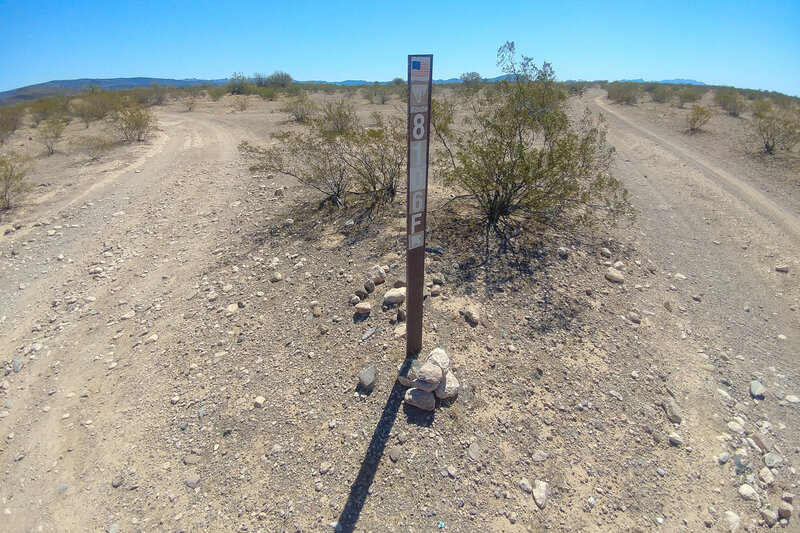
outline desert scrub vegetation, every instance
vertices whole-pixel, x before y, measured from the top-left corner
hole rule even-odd
[[[24,195],[29,190],[29,186],[25,181],[25,177],[30,168],[30,159],[15,152],[9,152],[5,154],[0,154],[0,212],[4,211],[12,207],[13,203]]]
[[[338,135],[348,133],[354,131],[358,128],[358,118],[356,112],[356,107],[354,103],[345,99],[336,99],[338,100],[324,102],[319,109],[319,112],[313,119],[316,128],[322,135]]]
[[[281,110],[282,111],[290,115],[293,120],[302,123],[308,123],[317,111],[317,105],[311,101],[308,95],[305,91],[301,91],[297,96],[292,97],[287,100]]]
[[[653,84],[652,86],[648,87],[647,91],[650,95],[653,101],[659,103],[669,103],[673,99],[674,95],[673,90],[669,87],[663,84]]]
[[[714,102],[729,115],[733,117],[739,117],[746,108],[747,106],[747,102],[744,97],[739,94],[734,88],[720,88],[715,91],[714,96]]]
[[[56,146],[61,139],[63,132],[66,127],[66,122],[63,116],[58,115],[50,118],[42,123],[38,126],[35,139],[44,146],[48,156],[54,154]]]
[[[692,107],[686,118],[686,122],[689,127],[690,132],[696,132],[700,131],[701,127],[709,121],[711,117],[711,111],[709,108],[695,104]]]
[[[52,97],[44,98],[37,100],[30,104],[29,109],[33,123],[37,125],[42,122],[55,117],[62,117],[67,115],[69,110],[69,101],[66,97],[60,96],[54,96]]]
[[[607,84],[606,89],[609,100],[619,104],[633,105],[638,102],[640,91],[640,84],[629,82],[613,82]]]
[[[544,63],[539,68],[530,57],[516,55],[514,42],[507,42],[498,52],[498,64],[509,77],[485,89],[446,100],[436,99],[431,123],[442,148],[437,158],[445,184],[461,188],[477,204],[487,231],[487,243],[491,230],[505,239],[534,222],[561,227],[591,226],[602,211],[607,222],[633,212],[622,184],[609,174],[614,150],[605,143],[605,127],[587,109],[581,120],[573,124],[569,118],[566,105],[567,96],[555,81],[555,74],[550,64]],[[457,124],[457,110],[467,110],[463,124]]]
[[[24,108],[17,106],[8,106],[4,107],[0,107],[0,144],[2,144],[20,127],[24,113]]]
[[[384,117],[376,113],[372,115],[372,125],[362,127],[354,117],[354,110],[349,102],[342,101],[333,102],[334,120],[320,118],[313,121],[306,132],[272,134],[274,145],[270,147],[259,147],[246,142],[241,143],[240,150],[255,161],[250,168],[255,171],[283,173],[292,177],[325,195],[323,202],[346,208],[350,199],[363,200],[368,212],[394,200],[405,173],[406,143],[406,124],[401,116]]]
[[[239,111],[243,112],[247,110],[249,103],[246,96],[242,95],[238,95],[233,98],[234,108]]]
[[[686,104],[695,102],[701,99],[706,92],[701,88],[696,86],[689,86],[681,89],[677,92],[677,96],[680,108],[683,108]]]
[[[755,117],[749,127],[748,130],[750,136],[763,150],[764,154],[774,155],[776,149],[791,150],[800,140],[800,120],[796,117],[792,116],[787,113],[779,114],[769,112]]]
[[[103,135],[90,135],[88,136],[83,136],[71,139],[70,143],[78,152],[88,156],[90,161],[94,162],[98,161],[113,148],[114,144],[113,140]]]
[[[153,112],[147,107],[139,103],[126,101],[117,108],[112,117],[111,122],[112,129],[121,135],[122,139],[126,141],[130,141],[143,142],[157,127],[157,120]]]

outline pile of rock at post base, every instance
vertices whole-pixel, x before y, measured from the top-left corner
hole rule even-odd
[[[450,359],[444,350],[440,348],[435,348],[424,361],[416,358],[407,358],[398,369],[398,380],[401,384],[410,388],[406,391],[404,399],[406,403],[424,410],[431,411],[435,409],[436,403],[436,398],[445,399],[455,397],[459,390],[459,383],[455,375],[450,369]]]

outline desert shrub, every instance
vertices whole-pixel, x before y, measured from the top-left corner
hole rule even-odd
[[[768,114],[754,119],[748,130],[750,135],[763,149],[764,153],[774,155],[775,150],[779,148],[787,150],[791,150],[800,140],[800,122],[796,118],[785,115]]]
[[[110,113],[119,105],[119,95],[113,92],[107,91],[103,91],[97,88],[92,88],[89,92],[82,95],[77,99],[73,100],[70,105],[72,116],[79,119],[87,128],[91,122],[105,118]]]
[[[28,158],[14,152],[10,152],[5,154],[0,154],[0,212],[9,209],[17,199],[21,198],[29,189],[24,179],[29,169],[30,162]]]
[[[234,103],[234,108],[239,111],[246,111],[248,107],[249,103],[246,97],[242,95],[238,95],[233,99]]]
[[[460,186],[475,201],[483,217],[488,237],[491,230],[504,237],[510,235],[528,219],[552,225],[591,225],[600,209],[612,217],[632,212],[626,190],[609,173],[614,150],[605,143],[605,128],[595,120],[588,110],[577,124],[570,121],[564,92],[556,84],[554,71],[547,62],[538,68],[530,57],[517,58],[513,42],[507,42],[498,52],[498,64],[509,77],[493,85],[493,90],[476,92],[457,107],[468,110],[467,128],[456,127],[456,105],[438,100],[431,123],[445,150],[441,158],[448,165],[442,172],[445,183]]]
[[[751,110],[754,116],[758,118],[764,118],[770,115],[773,111],[773,107],[771,103],[767,98],[761,98],[754,101],[751,105]]]
[[[221,97],[227,93],[227,88],[224,86],[214,86],[208,89],[208,93],[211,100],[215,102],[219,100]]]
[[[606,89],[608,97],[613,102],[622,104],[631,105],[636,104],[638,101],[640,91],[640,87],[638,84],[629,82],[614,82],[607,84]]]
[[[103,135],[92,135],[90,136],[83,136],[72,139],[71,144],[75,147],[77,151],[89,157],[90,161],[98,161],[113,148],[114,144],[113,140]]]
[[[297,83],[293,83],[288,86],[282,89],[282,91],[285,95],[293,97],[299,96],[306,91]]]
[[[0,107],[0,144],[4,143],[6,139],[20,127],[24,113],[24,108],[17,106],[7,106],[5,107]]]
[[[42,122],[57,116],[66,116],[69,106],[69,101],[62,97],[50,97],[37,100],[32,103],[29,108],[34,124],[37,125]]]
[[[292,118],[294,120],[301,123],[308,123],[317,110],[317,106],[311,101],[306,92],[300,92],[297,96],[287,100],[281,111],[288,113]]]
[[[651,96],[653,101],[659,103],[668,103],[673,99],[674,93],[671,88],[665,85],[661,84],[657,84],[648,91]]]
[[[325,194],[325,201],[341,207],[345,206],[349,195],[366,199],[370,209],[391,201],[395,198],[400,182],[405,175],[406,145],[405,141],[406,123],[402,117],[396,116],[387,119],[378,114],[373,114],[374,124],[370,127],[355,125],[346,130],[338,131],[323,129],[318,121],[313,122],[307,133],[284,133],[272,135],[279,144],[269,148],[256,147],[244,141],[239,148],[255,160],[250,170],[284,173]]]
[[[156,81],[151,82],[147,97],[147,105],[162,105],[166,102],[167,96],[167,89],[160,84]]]
[[[364,89],[364,96],[371,104],[385,104],[388,100],[391,93],[391,87],[381,85],[377,83],[376,84],[369,86]]]
[[[193,95],[189,95],[180,100],[184,108],[187,112],[192,111],[196,105],[196,99]]]
[[[715,103],[723,109],[729,116],[738,117],[746,108],[746,101],[735,89],[729,88],[721,88],[716,91],[714,95]]]
[[[686,118],[687,125],[688,125],[691,132],[699,131],[701,127],[709,121],[711,117],[711,112],[709,108],[694,104]]]
[[[583,82],[570,82],[567,88],[568,95],[582,97],[588,87],[588,84]]]
[[[293,82],[292,76],[286,72],[280,71],[276,71],[270,75],[266,77],[266,87],[286,88],[290,86]]]
[[[157,128],[157,119],[151,110],[144,105],[132,102],[126,102],[117,109],[112,118],[112,128],[118,132],[125,141],[134,141],[141,142],[146,140],[147,136]]]
[[[234,72],[228,81],[226,87],[228,92],[233,95],[242,95],[246,93],[247,78],[240,72]]]
[[[686,104],[695,102],[701,99],[704,93],[703,89],[695,86],[688,86],[690,87],[685,87],[679,90],[677,94],[679,105],[681,108]]]
[[[332,101],[328,101],[322,104],[319,114],[314,119],[316,128],[325,135],[346,133],[356,129],[358,125],[358,119],[355,106],[352,102],[342,99]]]
[[[60,140],[66,125],[64,119],[60,116],[55,116],[38,125],[36,136],[36,140],[42,144],[45,147],[47,155],[51,155],[55,153],[55,147]]]
[[[250,77],[250,82],[257,87],[266,87],[266,75],[262,73],[256,72]]]
[[[271,101],[275,101],[277,98],[277,93],[275,89],[266,87],[257,87],[255,93],[259,96],[264,100]]]

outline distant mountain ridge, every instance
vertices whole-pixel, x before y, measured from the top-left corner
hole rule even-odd
[[[178,79],[143,77],[133,77],[129,78],[85,78],[69,80],[56,80],[0,92],[0,105],[6,105],[18,103],[55,95],[73,95],[84,91],[88,86],[95,86],[104,90],[121,90],[139,87],[148,87],[155,82],[163,86],[185,87],[205,84],[212,85],[223,85],[227,83],[228,78],[212,79]],[[392,82],[372,82],[364,80],[348,80],[332,82],[317,80],[308,80],[297,83],[321,83],[346,86],[369,85],[376,83],[384,85]],[[700,81],[685,79],[674,79],[672,80],[662,80],[656,83],[675,84],[707,85]],[[460,78],[433,80],[434,84],[459,83]],[[508,74],[491,78],[486,81],[498,81],[508,78]],[[644,83],[643,79],[621,81]]]
[[[708,85],[701,81],[694,80],[690,79],[669,79],[671,80],[650,81],[646,83],[677,84],[684,85],[696,85],[703,86]],[[629,79],[617,80],[622,82],[645,83],[645,80],[640,78],[638,79]]]

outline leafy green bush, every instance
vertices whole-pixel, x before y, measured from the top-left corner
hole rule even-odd
[[[89,157],[90,161],[98,161],[113,148],[114,144],[113,140],[103,135],[92,135],[79,137],[72,139],[71,144],[81,153]]]
[[[14,152],[10,152],[5,154],[0,154],[0,211],[7,210],[12,206],[13,202],[21,197],[31,188],[26,184],[24,179],[30,167],[30,159]]]
[[[709,121],[711,117],[711,112],[709,108],[694,104],[686,118],[687,125],[689,126],[690,131],[694,132],[699,131],[701,127]]]
[[[35,126],[44,121],[57,116],[62,117],[67,115],[69,106],[69,100],[64,97],[56,96],[36,100],[28,107]]]
[[[373,114],[373,126],[368,128],[353,123],[346,129],[338,130],[322,127],[322,121],[314,121],[307,133],[280,133],[272,136],[279,144],[270,148],[256,147],[244,141],[240,146],[240,150],[257,161],[251,166],[251,170],[283,173],[294,177],[303,183],[323,193],[326,201],[341,207],[345,206],[349,195],[366,198],[370,207],[384,204],[393,200],[405,173],[406,147],[406,123],[402,117],[396,116],[385,119],[380,114]]]
[[[704,93],[704,90],[696,86],[689,86],[683,88],[678,91],[677,95],[679,102],[679,107],[683,108],[682,107],[686,104],[695,102],[701,99]]]
[[[280,71],[275,71],[274,73],[266,77],[265,83],[267,87],[279,88],[285,88],[290,86],[293,82],[292,76],[286,72]]]
[[[125,141],[132,141],[141,142],[146,140],[147,136],[157,128],[157,119],[151,110],[144,105],[128,101],[120,106],[115,112],[112,118],[112,128],[118,132]]]
[[[224,95],[228,92],[227,88],[223,86],[214,86],[208,89],[208,94],[212,101],[216,102]]]
[[[364,89],[364,96],[371,104],[385,104],[388,100],[392,92],[392,88],[376,83],[376,84],[369,86]]]
[[[640,88],[639,84],[628,82],[613,82],[606,85],[606,89],[608,97],[610,100],[616,103],[630,105],[637,104],[640,92]]]
[[[246,94],[247,78],[240,72],[235,72],[229,79],[226,86],[228,92],[233,95],[241,95]]]
[[[657,84],[648,91],[651,96],[653,101],[659,103],[668,103],[673,99],[674,93],[671,88],[665,85],[661,84]]]
[[[471,94],[457,108],[468,110],[467,128],[456,128],[456,106],[450,102],[437,101],[431,123],[444,148],[443,160],[449,165],[443,172],[445,183],[458,185],[469,193],[481,211],[488,233],[492,230],[506,237],[526,218],[553,225],[591,225],[598,210],[604,210],[611,218],[632,212],[625,189],[609,172],[614,150],[605,144],[605,129],[593,119],[588,109],[580,123],[571,124],[566,106],[566,94],[556,85],[554,72],[548,62],[537,68],[531,58],[523,56],[518,61],[513,42],[507,42],[498,52],[498,63],[510,77],[493,85],[492,89]]]
[[[6,139],[20,127],[24,113],[24,108],[17,106],[7,106],[5,107],[0,107],[0,144],[4,143]]]
[[[764,118],[770,115],[773,111],[773,107],[771,103],[767,98],[761,98],[754,101],[751,105],[751,109],[754,117],[760,118]]]
[[[48,156],[55,153],[55,148],[61,137],[66,126],[65,122],[61,116],[54,116],[39,125],[37,129],[36,140],[44,145]]]
[[[715,91],[714,98],[716,104],[718,105],[731,116],[738,117],[745,110],[747,105],[746,101],[735,89],[729,88],[722,88]]]
[[[336,135],[346,133],[355,130],[358,126],[358,118],[356,112],[356,107],[352,102],[342,99],[324,102],[319,113],[314,120],[316,128],[324,135]]]
[[[791,150],[800,140],[800,121],[796,118],[785,115],[768,114],[754,119],[749,129],[750,136],[763,147],[764,153],[773,155],[777,147],[786,150]]]
[[[311,101],[306,92],[301,92],[295,97],[287,100],[282,110],[290,115],[292,119],[303,124],[309,122],[317,110],[317,106]]]
[[[275,101],[277,98],[277,94],[276,90],[272,88],[262,87],[257,87],[255,93],[259,95],[262,99],[270,101]]]

